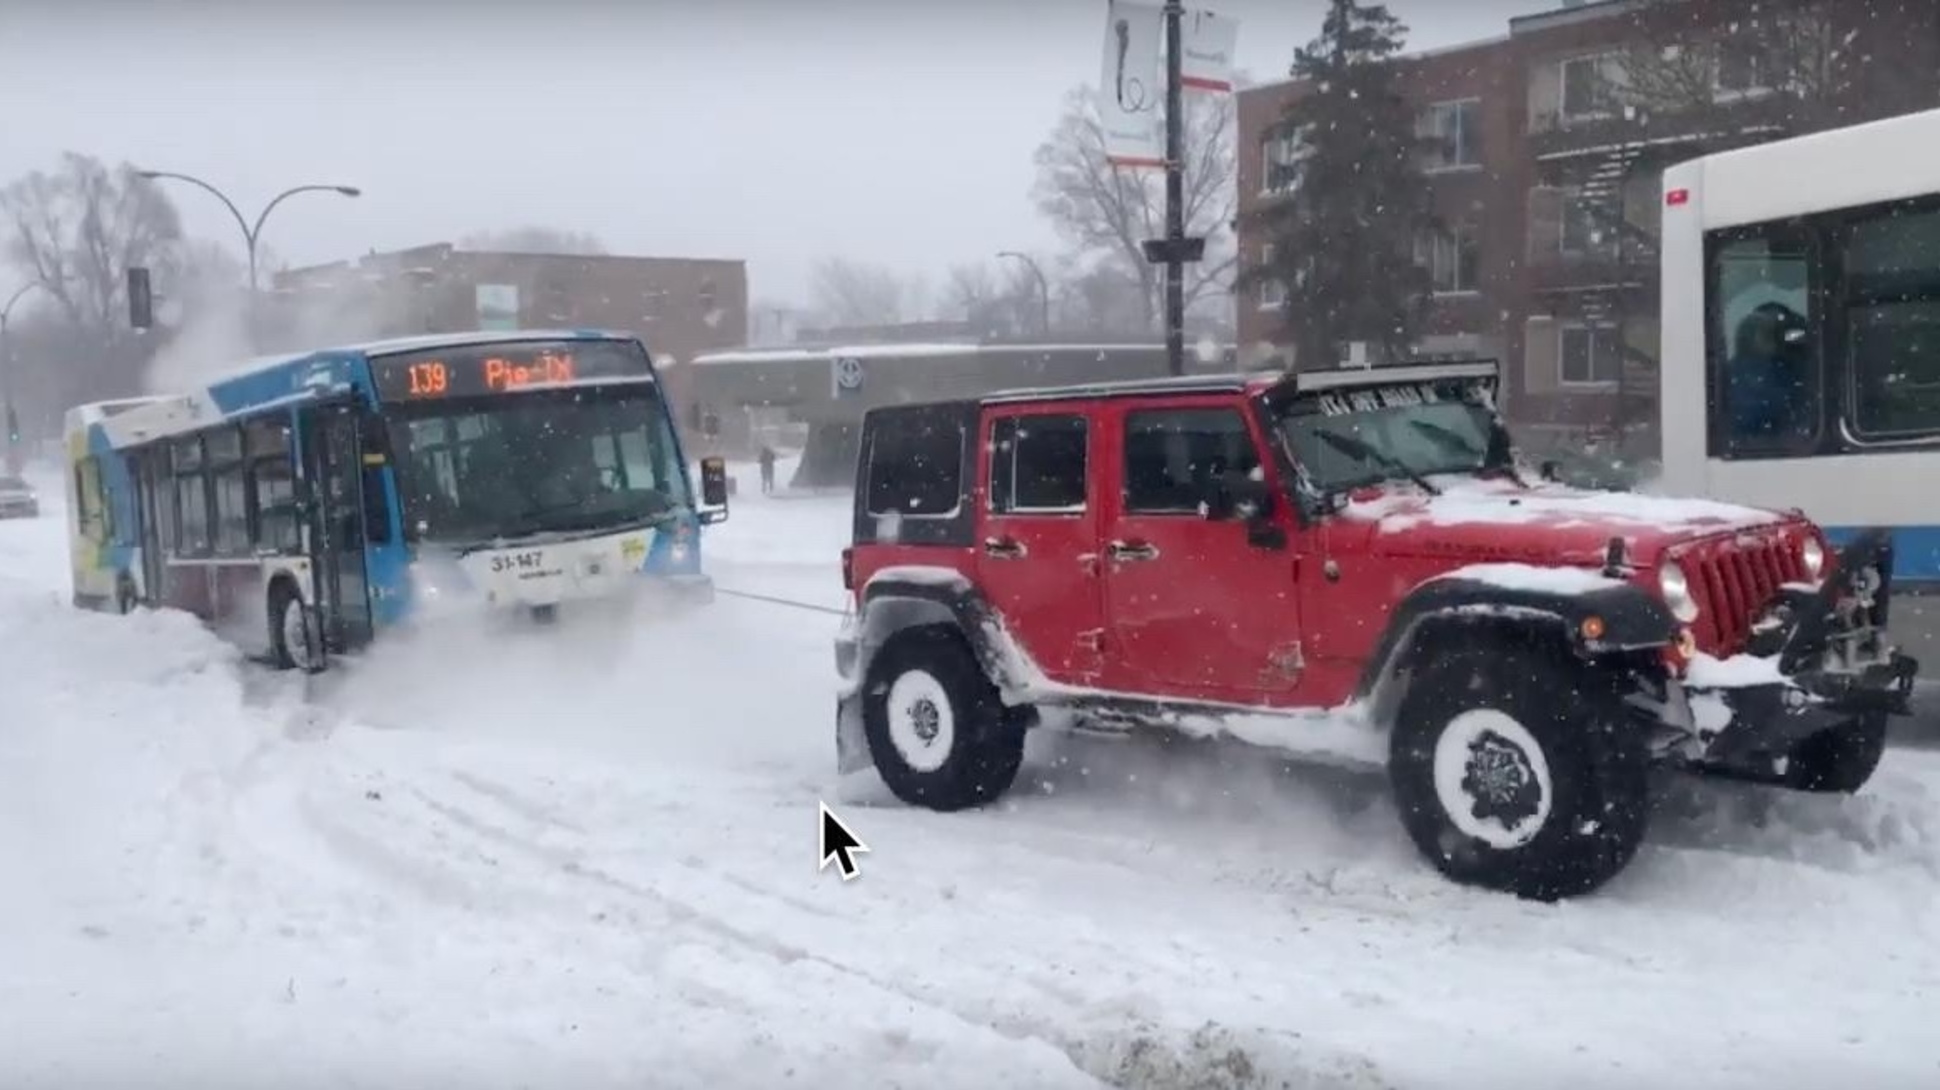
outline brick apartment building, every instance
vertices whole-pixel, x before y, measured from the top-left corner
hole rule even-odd
[[[743,344],[748,334],[748,287],[745,261],[735,260],[473,251],[441,243],[283,272],[274,277],[276,309],[284,320],[272,324],[296,343],[505,328],[608,328],[640,334],[662,367],[671,400],[682,409],[687,403],[683,364],[699,354]]]
[[[1769,93],[1766,61],[1732,27],[1755,7],[1755,0],[1581,0],[1512,21],[1503,36],[1400,60],[1402,92],[1419,104],[1421,132],[1441,138],[1439,151],[1425,167],[1441,229],[1420,240],[1416,250],[1431,273],[1435,293],[1419,353],[1493,355],[1505,364],[1504,406],[1531,447],[1619,432],[1642,450],[1654,450],[1658,288],[1656,250],[1662,167],[1712,150],[1940,105],[1940,5],[1931,0],[1827,0],[1812,11],[1830,42],[1842,94],[1801,109],[1793,97]],[[1244,261],[1260,264],[1263,245],[1246,214],[1287,192],[1294,143],[1278,130],[1286,106],[1306,90],[1299,80],[1247,89],[1238,96],[1240,243]],[[1661,94],[1649,109],[1625,92],[1633,56],[1660,55],[1665,47],[1704,51],[1711,85],[1667,108]],[[1275,286],[1268,285],[1238,300],[1238,337],[1253,359],[1283,357],[1287,316]]]

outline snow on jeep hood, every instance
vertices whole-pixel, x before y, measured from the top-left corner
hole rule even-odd
[[[1691,539],[1779,524],[1788,517],[1773,512],[1715,501],[1576,489],[1550,483],[1526,489],[1512,481],[1448,477],[1432,480],[1443,494],[1432,496],[1411,485],[1395,485],[1357,494],[1341,513],[1344,520],[1373,525],[1375,549],[1392,554],[1451,555],[1573,563],[1596,563],[1610,537],[1622,536],[1632,558],[1648,565],[1667,546]]]

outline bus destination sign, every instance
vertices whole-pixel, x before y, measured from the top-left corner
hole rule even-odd
[[[374,358],[370,361],[379,400],[421,400],[492,395],[604,380],[651,377],[646,356],[637,343],[617,339],[488,343]]]

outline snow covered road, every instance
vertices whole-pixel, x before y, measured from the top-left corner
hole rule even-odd
[[[0,523],[0,1018],[0,1085],[388,1086],[1431,1087],[1930,1085],[1940,1082],[1940,1044],[1930,1032],[1940,956],[1940,753],[1895,750],[1867,795],[1842,801],[1682,787],[1635,866],[1599,897],[1555,907],[1450,888],[1414,858],[1377,783],[1273,762],[1235,747],[1037,739],[1021,788],[1004,807],[947,817],[889,805],[836,804],[871,849],[854,883],[814,870],[816,802],[832,792],[832,616],[729,597],[703,613],[503,642],[478,637],[410,645],[315,683],[249,666],[181,615],[86,615],[68,607],[60,512],[35,522]],[[838,606],[844,500],[743,498],[707,547],[723,587]]]

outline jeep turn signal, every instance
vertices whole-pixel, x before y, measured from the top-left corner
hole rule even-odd
[[[1600,641],[1606,630],[1605,623],[1600,616],[1592,615],[1583,619],[1579,625],[1579,632],[1583,639],[1590,642]]]
[[[1688,626],[1679,626],[1672,641],[1663,648],[1662,659],[1674,677],[1683,677],[1698,651],[1698,647],[1694,631]]]

